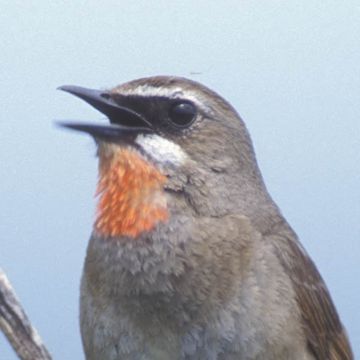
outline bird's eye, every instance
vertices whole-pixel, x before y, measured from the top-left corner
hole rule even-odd
[[[188,102],[180,102],[173,104],[169,112],[169,118],[172,123],[176,126],[180,128],[185,128],[191,125],[195,119],[197,113],[196,108],[192,103]]]

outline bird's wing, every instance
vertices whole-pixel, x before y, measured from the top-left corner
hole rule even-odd
[[[341,323],[338,315],[327,288],[316,267],[299,242],[290,235],[275,239],[274,244],[279,258],[285,270],[291,279],[296,295],[298,304],[301,311],[305,335],[306,336],[309,350],[317,360],[352,360],[353,356],[346,332]]]

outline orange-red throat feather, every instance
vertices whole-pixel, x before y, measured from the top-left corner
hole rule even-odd
[[[152,230],[159,222],[163,222],[167,220],[168,214],[165,195],[163,191],[163,185],[165,184],[166,178],[156,167],[148,162],[138,153],[134,149],[106,144],[99,147],[99,179],[97,193],[100,196],[97,208],[97,216],[95,224],[95,229],[101,236],[112,237],[125,236],[135,238],[144,232]]]

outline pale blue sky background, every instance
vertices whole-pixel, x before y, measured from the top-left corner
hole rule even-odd
[[[172,74],[190,77],[206,84],[227,98],[237,109],[246,122],[254,141],[258,159],[269,190],[296,231],[327,282],[342,319],[348,330],[356,356],[360,358],[360,164],[360,2],[356,0],[314,0],[154,1],[0,1],[0,200],[0,266],[5,269],[30,317],[55,359],[83,359],[78,326],[78,309],[79,281],[87,240],[91,230],[95,202],[93,197],[96,181],[95,147],[90,138],[56,129],[54,119],[69,119],[102,121],[103,117],[83,102],[55,90],[58,85],[69,84],[106,88],[139,77],[158,74]],[[0,333],[0,360],[16,358]]]

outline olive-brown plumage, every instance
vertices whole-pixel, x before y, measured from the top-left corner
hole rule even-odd
[[[244,124],[234,109],[221,97],[201,84],[182,78],[160,76],[132,81],[108,91],[98,91],[70,86],[61,88],[80,97],[105,114],[110,119],[111,125],[65,124],[69,128],[89,133],[96,138],[99,160],[98,213],[88,248],[81,285],[81,331],[86,359],[276,359],[349,360],[353,358],[347,337],[325,284],[313,263],[267,192],[257,165],[251,141]]]

